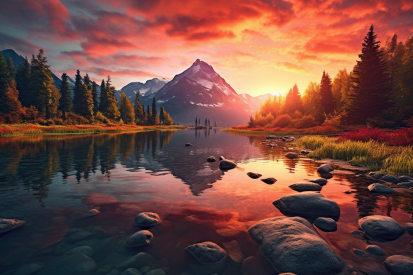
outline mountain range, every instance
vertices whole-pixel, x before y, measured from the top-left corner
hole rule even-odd
[[[169,82],[165,79],[160,79],[156,78],[148,80],[144,83],[138,82],[132,82],[125,86],[120,90],[116,91],[116,96],[119,100],[122,90],[133,103],[138,89],[142,95],[141,104],[151,106],[153,96],[156,99],[158,108],[162,105],[170,114],[176,123],[183,124],[194,124],[196,117],[201,119],[201,124],[204,124],[205,117],[209,119],[212,126],[216,122],[218,126],[232,126],[246,123],[249,118],[271,94],[267,94],[255,97],[248,94],[237,94],[235,90],[214,70],[212,66],[203,61],[197,59],[188,69],[177,75]],[[17,69],[19,65],[24,62],[24,58],[11,49],[1,51],[5,58],[11,57],[15,67]],[[62,80],[52,72],[52,76],[55,81],[55,86],[59,89]],[[73,79],[69,77],[70,86],[74,87],[74,83]],[[100,91],[100,87],[98,87],[98,94]]]

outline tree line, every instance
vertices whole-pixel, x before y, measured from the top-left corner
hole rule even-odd
[[[205,118],[204,126],[205,128],[209,127],[207,128],[211,127],[211,124],[209,119],[207,118]],[[202,126],[201,123],[201,119],[196,117],[195,120],[195,127]],[[215,128],[217,126],[216,121],[214,124]]]
[[[359,59],[350,72],[345,69],[339,71],[333,80],[327,72],[323,72],[320,83],[311,81],[301,97],[297,84],[293,86],[285,96],[275,96],[265,101],[248,122],[248,127],[288,127],[305,128],[320,125],[329,125],[333,126],[361,124],[376,127],[385,127],[404,126],[413,127],[413,38],[408,38],[404,43],[399,41],[396,34],[387,40],[382,48],[372,25],[363,41]]]
[[[151,110],[147,105],[147,111],[141,103],[141,93],[137,91],[134,106],[129,98],[128,99],[123,91],[118,105],[115,88],[111,83],[110,76],[102,80],[100,87],[100,96],[98,96],[98,86],[96,82],[91,80],[87,73],[83,79],[78,69],[77,72],[73,92],[70,85],[68,74],[62,73],[60,90],[55,87],[50,67],[41,48],[37,56],[33,55],[30,64],[26,58],[16,71],[11,58],[5,59],[0,52],[0,122],[6,123],[37,122],[48,124],[75,124],[104,123],[121,123],[143,125],[171,125],[175,123],[162,106],[158,115],[155,97],[153,101]]]

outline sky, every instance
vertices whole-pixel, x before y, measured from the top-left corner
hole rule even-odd
[[[340,69],[352,70],[360,53],[362,41],[372,23],[383,46],[387,38],[397,33],[400,42],[413,35],[413,0],[228,0],[222,1],[200,0],[31,0],[0,0],[0,50],[13,49],[19,54],[29,58],[43,48],[53,71],[58,76],[65,72],[72,76],[78,68],[83,76],[86,72],[98,83],[109,74],[116,88],[120,89],[128,83],[138,81],[142,82],[155,77],[169,79],[188,68],[197,58],[209,63],[239,94],[246,93],[256,96],[267,93],[285,93],[296,83],[302,93],[311,81],[320,81],[324,70],[334,77]]]

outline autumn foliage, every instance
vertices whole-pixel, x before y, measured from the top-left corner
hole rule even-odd
[[[392,146],[402,146],[413,145],[413,128],[409,128],[392,131],[376,128],[371,129],[367,128],[360,129],[344,133],[340,138],[342,140],[347,140],[362,141],[367,142],[371,140],[382,142]]]

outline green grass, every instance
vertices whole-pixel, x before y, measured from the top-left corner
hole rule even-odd
[[[336,138],[332,138],[320,136],[303,136],[296,140],[296,146],[312,150],[309,157],[317,159],[327,158],[345,160],[354,165],[363,165],[372,171],[379,171],[387,174],[400,175],[406,175],[413,176],[413,146],[390,146],[374,141],[365,142],[348,140],[344,141],[340,141]]]

